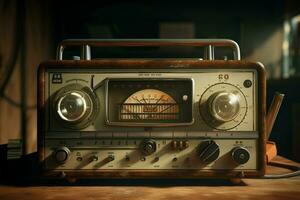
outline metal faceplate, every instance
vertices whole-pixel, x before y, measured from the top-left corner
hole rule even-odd
[[[47,70],[45,78],[46,117],[45,149],[44,153],[45,161],[45,169],[61,170],[80,169],[91,169],[95,170],[110,169],[207,169],[220,170],[224,169],[239,170],[256,170],[258,166],[258,142],[259,138],[258,127],[258,90],[257,71],[253,69],[175,69],[170,70],[164,69],[151,69],[151,73],[146,69],[133,69],[119,70],[109,69],[104,70],[100,69],[95,70],[75,69],[70,68]],[[191,121],[185,122],[155,123],[147,125],[136,123],[121,123],[109,120],[109,93],[106,81],[114,79],[153,80],[191,80],[192,84],[189,95],[181,98],[191,98]],[[95,95],[92,100],[97,102],[96,111],[92,118],[87,118],[84,127],[67,127],[61,120],[57,120],[56,111],[53,107],[57,93],[71,84],[78,84],[89,88]],[[221,92],[230,92],[236,94],[239,99],[239,111],[233,120],[220,123],[210,119],[208,105],[211,101],[211,96]],[[197,148],[205,139],[212,139],[219,145],[220,154],[216,160],[208,164],[203,164],[198,158]],[[232,161],[231,152],[236,147],[242,147],[247,149],[251,155],[248,162],[242,165],[237,165]],[[153,154],[145,156],[139,150],[141,144],[146,138],[155,140],[157,148]],[[57,163],[53,155],[56,149],[66,145],[70,150],[70,155],[65,163]],[[173,141],[189,143],[188,147],[182,148],[172,148]],[[181,108],[180,112],[190,112]],[[162,91],[168,94],[168,90]],[[173,103],[173,99],[168,102]]]

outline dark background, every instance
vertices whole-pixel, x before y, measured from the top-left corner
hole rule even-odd
[[[267,101],[269,105],[275,91],[285,93],[286,97],[273,130],[270,140],[276,141],[279,154],[300,162],[299,144],[300,140],[299,123],[300,100],[299,87],[300,57],[299,50],[300,32],[298,26],[293,25],[293,19],[300,14],[300,2],[291,0],[286,1],[282,0],[264,1],[260,0],[232,1],[133,1],[36,1],[32,0],[24,1],[10,1],[0,0],[0,84],[1,88],[0,99],[0,137],[1,151],[4,156],[7,144],[12,139],[19,139],[22,135],[27,137],[25,153],[29,154],[36,152],[36,74],[38,64],[44,60],[55,59],[55,48],[61,40],[73,38],[212,38],[225,38],[232,39],[239,43],[242,54],[242,59],[262,62],[266,67],[268,74],[268,86]],[[124,48],[108,49],[96,51],[95,57],[112,56],[120,57],[145,56],[154,55],[158,57],[174,57],[187,56],[196,57],[200,54],[194,49],[146,49],[142,51]],[[289,55],[284,52],[289,49]],[[73,55],[72,50],[68,55]],[[14,57],[17,62],[12,62]],[[290,29],[286,28],[290,24]],[[290,44],[287,48],[286,43]]]

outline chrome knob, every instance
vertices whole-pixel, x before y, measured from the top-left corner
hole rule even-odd
[[[60,147],[56,149],[54,153],[54,157],[57,163],[65,163],[67,160],[69,156],[69,155],[71,152],[68,148],[64,146],[65,147]]]
[[[238,114],[240,110],[240,99],[239,95],[238,95],[233,92],[219,92],[212,95],[209,100],[209,111],[212,117],[216,120],[221,122],[225,122],[233,120]]]
[[[96,94],[94,93],[92,89],[86,86],[78,84],[69,84],[56,92],[53,101],[53,113],[55,113],[55,119],[59,122],[58,126],[63,126],[67,128],[77,129],[81,129],[87,127],[95,118],[98,112],[99,105],[99,101]]]
[[[80,121],[85,115],[86,114],[89,102],[87,100],[85,96],[82,92],[78,91],[71,91],[67,93],[66,93],[58,100],[57,107],[57,112],[60,118],[65,121],[69,122],[73,122]]]
[[[109,162],[113,161],[114,159],[115,161],[115,156],[113,155],[108,155],[107,160]]]

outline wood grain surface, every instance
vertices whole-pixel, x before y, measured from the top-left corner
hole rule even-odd
[[[0,200],[17,200],[21,199],[26,200],[56,199],[65,200],[88,200],[101,199],[105,200],[126,199],[141,199],[146,200],[169,199],[174,199],[179,200],[184,199],[193,200],[204,199],[208,200],[221,198],[222,200],[233,199],[259,199],[263,200],[274,199],[300,199],[300,177],[285,179],[243,179],[242,183],[238,185],[232,185],[230,182],[218,180],[199,181],[195,180],[176,180],[134,181],[114,180],[106,183],[99,180],[98,184],[86,182],[79,182],[67,185],[57,184],[40,185],[36,184],[30,185],[4,185],[0,186]],[[269,173],[277,174],[289,172],[288,170],[276,167],[268,166],[267,171]],[[300,167],[300,164],[294,163],[277,156],[276,161],[287,163]]]

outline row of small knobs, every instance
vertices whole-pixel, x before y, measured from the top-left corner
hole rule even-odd
[[[220,153],[220,149],[218,145],[215,141],[211,140],[208,140],[201,142],[198,147],[198,156],[202,163],[210,163],[214,161],[218,158]],[[242,147],[235,147],[231,152],[231,156],[234,162],[238,164],[245,164],[250,158],[250,154],[247,149],[246,149]],[[146,140],[141,143],[140,148],[141,152],[145,155],[150,155],[156,151],[157,147],[156,142],[153,140]],[[67,160],[70,153],[70,150],[66,147],[61,147],[56,150],[54,154],[55,158],[58,163],[63,163]],[[112,156],[108,157],[109,161],[111,161],[115,159],[111,157]]]
[[[71,152],[66,146],[58,148],[54,153],[54,156],[57,163],[65,163],[67,160],[69,156],[69,155]],[[114,155],[108,155],[108,156],[105,160],[109,162],[114,160],[115,159]],[[91,157],[91,161],[97,161],[98,159],[99,158],[95,155]]]
[[[143,154],[147,156],[155,152],[156,150],[156,142],[153,140],[146,140],[142,142],[140,146],[140,149]],[[64,163],[67,160],[70,153],[70,150],[66,147],[65,146],[57,149],[54,153],[55,158],[56,162],[60,163]],[[114,159],[111,154],[107,159],[110,161],[114,160]]]

